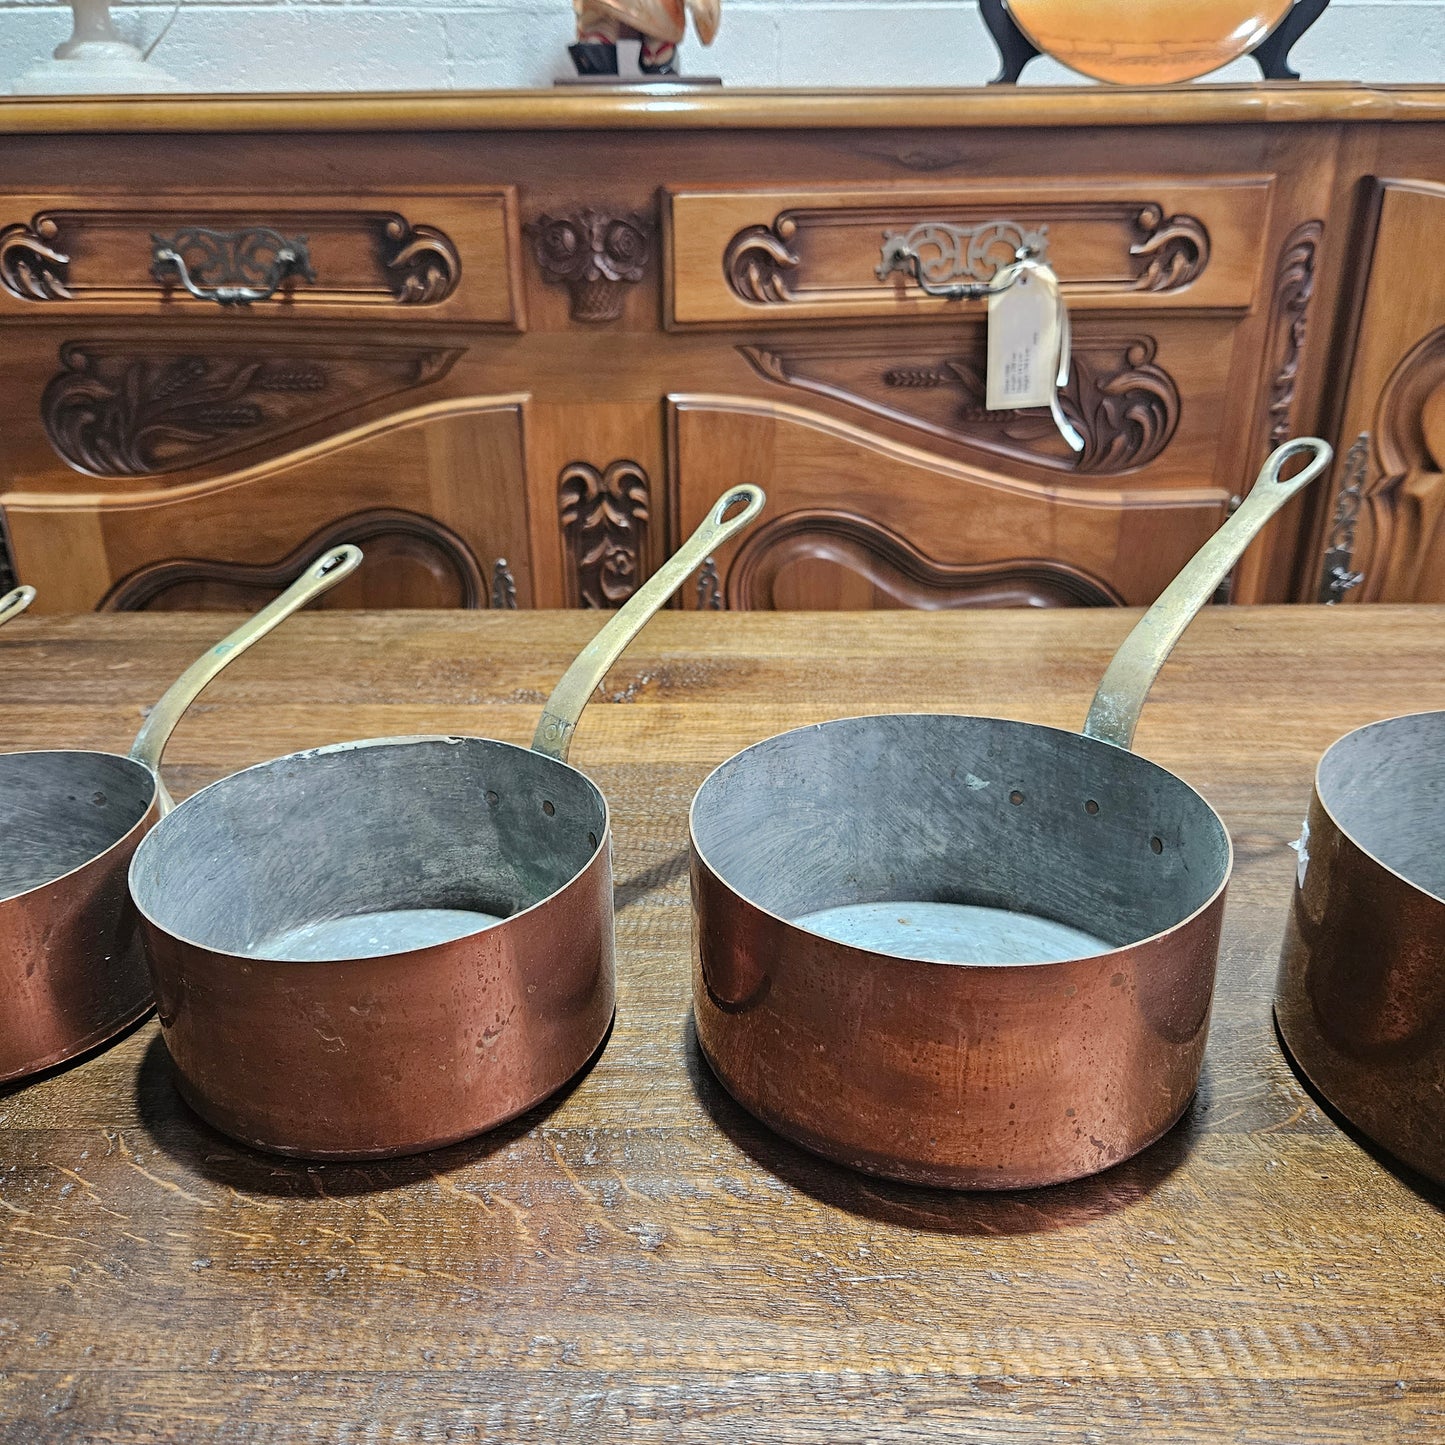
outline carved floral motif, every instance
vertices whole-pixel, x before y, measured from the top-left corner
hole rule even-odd
[[[1326,543],[1321,580],[1317,600],[1328,605],[1340,602],[1346,592],[1360,585],[1364,579],[1364,573],[1351,570],[1357,523],[1362,504],[1369,465],[1370,433],[1361,433],[1350,448],[1344,460],[1341,481]]]
[[[801,263],[801,256],[789,245],[797,230],[796,220],[786,215],[778,218],[772,227],[757,225],[744,228],[731,239],[724,253],[723,264],[724,274],[731,289],[743,300],[758,303],[785,302],[794,298],[787,284],[787,274]]]
[[[53,218],[38,216],[29,225],[15,224],[0,230],[0,284],[19,299],[38,302],[73,299],[65,277],[70,257],[56,246],[59,229]]]
[[[640,581],[644,547],[650,512],[648,477],[641,465],[629,460],[615,460],[602,471],[583,461],[572,462],[559,475],[559,515],[571,562],[567,581],[570,605],[596,609],[614,609],[632,595]]]
[[[654,229],[653,219],[640,213],[612,214],[588,208],[564,215],[542,215],[525,227],[538,266],[545,281],[569,287],[571,319],[591,323],[612,321],[621,317],[624,293],[621,286],[639,282],[652,258]]]
[[[1285,241],[1276,277],[1274,351],[1279,359],[1271,385],[1267,410],[1270,448],[1283,444],[1291,435],[1292,409],[1307,332],[1309,307],[1314,288],[1316,257],[1323,230],[1322,222],[1314,220],[1297,227]]]
[[[696,587],[696,601],[698,610],[722,611],[724,606],[721,585],[715,557],[709,556],[705,560],[697,578]]]
[[[1151,292],[1166,292],[1180,289],[1198,279],[1209,263],[1210,243],[1207,228],[1195,217],[1181,214],[1165,218],[1161,206],[1151,203],[1141,209],[1134,224],[1139,238],[1129,248],[1129,255],[1143,260],[1132,289]]]
[[[382,225],[382,257],[396,301],[403,304],[435,304],[448,298],[457,287],[461,274],[461,261],[455,245],[443,231],[428,225],[411,223],[399,215],[390,217]]]
[[[800,343],[793,349],[742,346],[742,354],[767,379],[822,394],[938,435],[1047,466],[1096,473],[1116,472],[1145,465],[1165,450],[1178,425],[1181,403],[1175,380],[1156,362],[1154,338],[1139,336],[1121,339],[1075,337],[1070,379],[1060,396],[1061,409],[1086,442],[1077,458],[1064,447],[1047,408],[989,411],[985,405],[984,363],[982,357],[953,355],[934,360],[901,355],[897,346],[868,342],[843,346],[827,343]]]

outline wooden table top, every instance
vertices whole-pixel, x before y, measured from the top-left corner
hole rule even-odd
[[[729,1442],[1429,1442],[1445,1440],[1445,1195],[1379,1160],[1314,1103],[1280,1054],[1270,1018],[1272,984],[1314,760],[1344,730],[1391,713],[1445,707],[1445,610],[1345,607],[1209,611],[1180,645],[1143,717],[1137,748],[1192,781],[1222,812],[1237,848],[1209,1049],[1198,1099],[1177,1129],[1136,1159],[1077,1185],[998,1196],[951,1194],[877,1182],[815,1159],[769,1133],[732,1104],[700,1059],[690,1024],[686,805],[708,769],[739,748],[785,727],[849,713],[895,710],[979,711],[1074,727],[1132,614],[1113,611],[840,615],[663,615],[645,632],[584,718],[572,756],[610,795],[617,838],[619,1009],[610,1044],[574,1088],[488,1137],[406,1161],[315,1166],[254,1155],[201,1124],[176,1097],[153,1020],[90,1060],[0,1095],[0,1442],[594,1441]],[[168,772],[179,795],[231,769],[303,746],[369,735],[467,730],[526,743],[547,690],[598,619],[582,614],[327,614],[293,620],[219,680],[177,731]],[[215,616],[22,617],[0,633],[0,737],[7,748],[71,745],[124,751],[149,702],[221,629]]]

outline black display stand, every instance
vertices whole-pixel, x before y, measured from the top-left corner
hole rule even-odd
[[[1292,7],[1275,27],[1251,53],[1259,65],[1264,79],[1298,80],[1301,76],[1287,64],[1289,50],[1320,16],[1327,7],[1329,0],[1296,0]],[[1027,64],[1041,53],[1020,30],[1009,14],[1005,0],[979,0],[980,13],[1000,53],[1003,68],[990,84],[1015,84]]]

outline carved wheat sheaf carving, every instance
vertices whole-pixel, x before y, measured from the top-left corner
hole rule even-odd
[[[632,595],[640,581],[644,546],[650,514],[649,483],[645,470],[633,460],[615,460],[602,470],[579,460],[564,467],[559,477],[559,516],[571,563],[567,579],[569,605],[595,609],[614,609]]]
[[[0,283],[12,294],[24,300],[41,302],[73,299],[65,279],[70,256],[58,248],[57,242],[59,231],[57,223],[49,217],[37,216],[29,225],[15,224],[0,230]]]
[[[1063,446],[1047,408],[991,412],[985,405],[984,361],[976,356],[947,356],[934,360],[906,357],[878,342],[856,343],[850,348],[803,342],[793,349],[746,346],[739,349],[761,375],[773,381],[826,395],[931,433],[1047,466],[1093,473],[1117,472],[1145,465],[1161,454],[1177,430],[1182,402],[1175,381],[1156,360],[1156,345],[1152,337],[1076,339],[1069,382],[1060,395],[1062,410],[1086,442],[1077,458]]]
[[[1179,289],[1195,281],[1205,270],[1211,254],[1208,230],[1196,217],[1176,214],[1165,219],[1161,206],[1151,203],[1141,209],[1135,223],[1139,238],[1129,249],[1129,254],[1144,261],[1134,283],[1134,289],[1151,292],[1165,292]]]
[[[383,260],[395,298],[402,304],[435,304],[448,298],[457,287],[461,274],[461,261],[455,245],[445,233],[432,226],[411,223],[400,215],[390,217],[383,223]]]
[[[262,355],[229,349],[208,355],[176,350],[139,353],[117,343],[71,342],[61,348],[62,369],[47,386],[40,405],[46,432],[57,453],[75,469],[101,476],[155,475],[198,465],[395,392],[428,385],[445,375],[462,351],[382,347],[302,348],[292,354]]]
[[[724,252],[723,269],[730,287],[742,300],[759,303],[786,302],[794,297],[787,284],[787,273],[800,265],[801,258],[789,244],[798,229],[794,219],[781,215],[772,226],[758,225],[745,228],[732,238]]]
[[[1277,272],[1275,294],[1275,317],[1271,353],[1277,357],[1276,369],[1271,383],[1267,410],[1270,448],[1280,445],[1291,436],[1292,410],[1307,333],[1309,308],[1314,289],[1316,258],[1323,231],[1323,223],[1315,219],[1298,227],[1286,239]]]

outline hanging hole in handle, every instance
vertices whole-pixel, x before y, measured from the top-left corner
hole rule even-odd
[[[715,514],[715,520],[719,523],[724,523],[737,517],[748,508],[759,502],[759,497],[756,489],[745,488],[733,491],[719,502]]]

